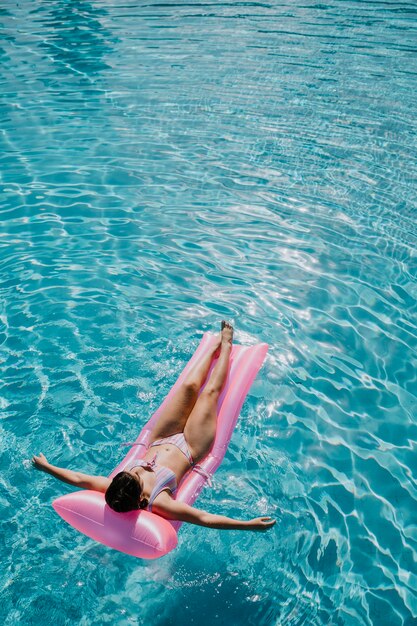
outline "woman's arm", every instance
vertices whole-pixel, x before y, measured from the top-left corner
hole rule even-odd
[[[39,456],[33,456],[32,462],[36,468],[48,473],[62,481],[71,485],[81,488],[93,490],[101,492],[105,492],[111,481],[110,479],[103,476],[91,476],[80,472],[62,468],[53,465],[49,463],[44,455],[41,452]]]
[[[276,521],[269,517],[260,517],[249,520],[238,520],[221,515],[213,514],[192,507],[182,502],[178,502],[170,497],[167,492],[163,492],[158,497],[153,507],[153,511],[168,519],[182,521],[211,528],[235,530],[266,530],[274,525]]]

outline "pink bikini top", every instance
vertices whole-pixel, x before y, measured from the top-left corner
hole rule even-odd
[[[145,467],[152,470],[156,476],[156,482],[149,499],[148,510],[152,511],[152,505],[156,497],[164,490],[168,490],[173,494],[175,494],[177,490],[177,483],[175,474],[171,469],[161,465],[157,465],[156,461],[157,457],[156,453],[151,461],[138,460],[130,469],[131,470],[136,467]]]
[[[135,467],[146,467],[153,470],[156,475],[156,483],[149,498],[148,510],[152,511],[152,504],[157,496],[164,490],[169,490],[174,496],[178,488],[175,474],[171,469],[161,465],[156,464],[158,453],[156,453],[151,461],[138,460],[129,468],[132,469]],[[212,487],[211,474],[204,469],[200,464],[195,464],[191,458],[190,464],[192,464],[191,471],[198,473],[205,478],[210,486]],[[143,446],[148,449],[148,447],[145,443],[138,441],[134,442],[128,442],[119,444],[123,446]]]

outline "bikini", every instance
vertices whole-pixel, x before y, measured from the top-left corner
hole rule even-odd
[[[151,461],[138,460],[130,469],[131,470],[137,467],[144,467],[151,470],[155,473],[156,479],[154,487],[150,495],[148,505],[147,507],[149,511],[152,511],[153,502],[160,493],[165,490],[169,490],[174,495],[177,490],[177,483],[175,474],[171,469],[161,465],[157,465],[156,461],[157,457],[156,453]]]
[[[191,452],[187,443],[184,436],[183,432],[181,432],[176,434],[163,438],[157,440],[152,443],[149,447],[166,444],[171,444],[175,446],[184,454],[188,461],[191,466],[194,466],[194,461]]]
[[[156,461],[158,454],[156,453],[151,461],[138,460],[130,469],[130,471],[136,467],[145,467],[152,470],[156,476],[156,481],[153,489],[150,495],[148,506],[148,510],[151,511],[153,502],[160,493],[165,490],[169,490],[174,496],[177,490],[176,474],[169,468],[162,465],[158,465]],[[171,444],[177,447],[184,455],[193,469],[201,474],[204,470],[195,465],[191,452],[182,432],[154,441],[148,448],[160,445]]]

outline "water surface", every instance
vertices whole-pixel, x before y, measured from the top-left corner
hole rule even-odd
[[[156,625],[411,626],[417,624],[416,286],[416,6],[413,2],[338,0],[331,2],[123,2],[51,0],[42,4],[22,0],[1,9],[0,258],[1,423],[1,610],[4,624]],[[269,342],[269,356],[248,397],[225,460],[197,505],[233,516],[275,515],[279,523],[267,534],[213,531],[184,525],[177,550],[152,564],[111,550],[80,535],[55,515],[50,502],[72,489],[30,468],[31,455],[43,451],[51,462],[92,473],[109,474],[124,452],[117,444],[134,438],[168,391],[206,330],[216,330],[222,317],[234,321],[238,343]]]

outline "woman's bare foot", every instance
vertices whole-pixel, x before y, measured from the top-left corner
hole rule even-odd
[[[221,338],[222,342],[224,341],[232,345],[233,337],[234,330],[232,325],[228,322],[224,320],[221,323]]]

